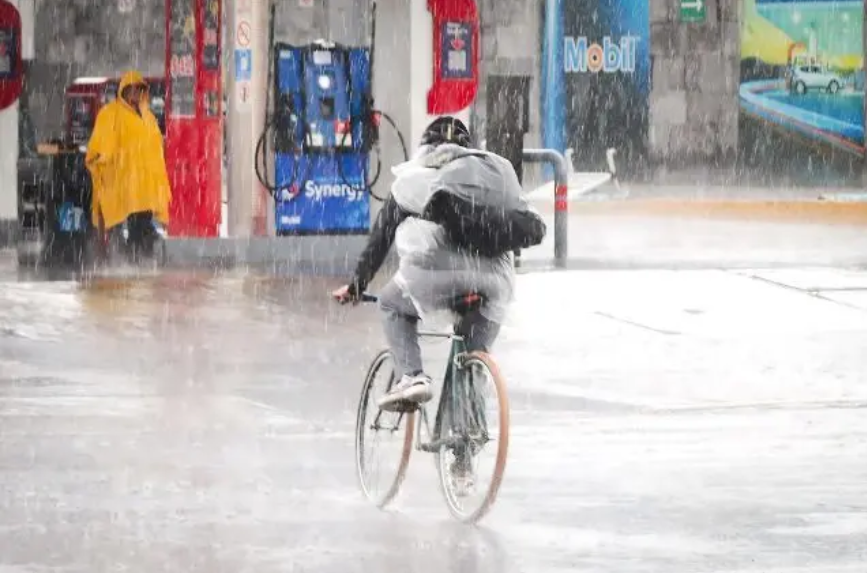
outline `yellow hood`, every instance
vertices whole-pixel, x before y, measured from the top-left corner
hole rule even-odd
[[[141,84],[148,85],[142,74],[134,70],[124,73],[119,84],[117,94],[118,99],[119,99],[125,103],[127,102],[120,97],[124,89],[132,85]],[[149,94],[145,93],[142,99],[140,107],[149,107]]]
[[[122,93],[125,88],[131,85],[140,84],[148,84],[142,74],[134,70],[124,73],[121,79],[118,90],[118,94]]]

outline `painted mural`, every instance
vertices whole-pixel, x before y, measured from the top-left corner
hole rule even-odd
[[[753,168],[827,182],[829,178],[856,177],[865,151],[864,122],[864,97],[865,89],[863,32],[864,0],[743,0],[743,15],[741,36],[740,143],[742,154]]]

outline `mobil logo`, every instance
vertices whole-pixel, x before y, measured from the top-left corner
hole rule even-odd
[[[350,202],[361,200],[364,196],[364,190],[361,185],[330,181],[331,182],[318,182],[314,180],[309,180],[304,184],[305,197],[313,201],[322,201],[326,199],[338,198],[345,199]]]
[[[600,72],[609,73],[621,72],[626,73],[635,72],[637,47],[640,37],[627,35],[617,39],[607,36],[602,37],[601,45],[598,41],[590,42],[586,36],[565,36],[564,41],[564,69],[566,73],[596,73]]]

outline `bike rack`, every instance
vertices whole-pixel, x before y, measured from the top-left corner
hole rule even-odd
[[[568,171],[566,159],[561,153],[552,149],[523,149],[523,161],[530,163],[551,163],[554,168],[555,209],[554,224],[555,243],[554,247],[555,255],[555,266],[561,268],[565,267],[568,251]]]

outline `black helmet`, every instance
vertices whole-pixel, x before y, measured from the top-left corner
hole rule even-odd
[[[468,129],[461,120],[451,116],[442,116],[433,121],[425,130],[420,141],[422,145],[431,145],[435,146],[444,143],[451,143],[466,147],[471,147],[471,137]]]

